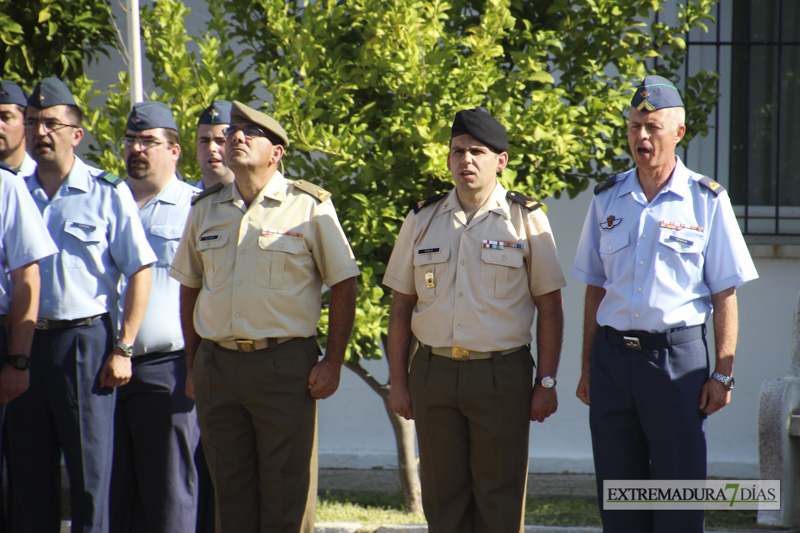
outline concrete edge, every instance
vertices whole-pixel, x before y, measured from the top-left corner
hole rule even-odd
[[[427,533],[428,529],[426,525],[420,524],[404,524],[374,525],[355,523],[344,523],[340,522],[334,523],[317,522],[315,528],[315,533]],[[527,525],[524,529],[524,533],[602,533],[602,529],[595,527],[565,527],[545,526]]]

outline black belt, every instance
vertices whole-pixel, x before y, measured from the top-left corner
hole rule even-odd
[[[630,350],[640,351],[665,348],[704,338],[706,331],[705,323],[700,325],[676,328],[660,333],[653,333],[642,331],[620,331],[608,326],[603,326],[602,331],[608,341]]]
[[[62,320],[39,318],[36,323],[36,329],[41,330],[46,330],[65,329],[91,325],[92,322],[105,316],[105,314],[95,316],[69,320]]]

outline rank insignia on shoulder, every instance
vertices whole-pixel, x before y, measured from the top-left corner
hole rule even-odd
[[[703,176],[700,180],[698,180],[700,184],[709,189],[715,195],[719,195],[725,190],[724,187],[714,180],[707,176]]]
[[[331,193],[322,188],[307,181],[303,180],[298,180],[294,182],[295,187],[318,199],[321,203],[327,200],[333,195]]]
[[[113,186],[116,187],[123,183],[123,180],[119,177],[107,171],[104,171],[96,178],[101,179],[107,182]]]
[[[218,182],[192,197],[191,202],[191,206],[195,205],[198,201],[219,191],[225,186],[222,182]]]
[[[534,211],[542,207],[542,204],[532,198],[526,196],[516,191],[507,191],[506,198],[516,203],[521,205],[530,211]]]
[[[600,183],[596,186],[594,190],[594,194],[596,195],[603,191],[612,187],[618,183],[621,179],[621,175],[618,174],[611,177]]]
[[[617,218],[613,215],[609,215],[604,222],[601,222],[600,225],[602,229],[607,230],[611,229],[615,227],[621,223],[623,219],[621,218]]]
[[[422,201],[413,203],[412,205],[412,209],[415,214],[419,213],[422,209],[437,202],[446,196],[449,193],[446,191],[430,197]]]

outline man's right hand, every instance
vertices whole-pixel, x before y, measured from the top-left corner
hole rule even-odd
[[[28,389],[30,380],[29,375],[29,370],[19,370],[5,363],[0,371],[0,404],[5,405]]]
[[[196,401],[195,398],[192,373],[190,370],[187,374],[185,386],[185,396],[193,401]]]
[[[403,385],[397,384],[392,384],[390,388],[389,399],[389,403],[390,407],[393,412],[407,420],[413,420],[413,413],[410,395],[407,384]]]
[[[586,405],[590,405],[590,394],[589,375],[586,373],[582,373],[578,384],[576,392],[576,396]]]

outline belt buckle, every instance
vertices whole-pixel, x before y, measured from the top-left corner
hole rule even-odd
[[[48,320],[44,318],[39,318],[36,323],[35,328],[36,329],[41,330],[45,330],[49,328],[47,328],[48,322]]]
[[[237,345],[238,351],[243,352],[255,352],[255,343],[253,340],[243,339],[237,339],[235,341]]]
[[[623,336],[624,344],[627,349],[632,350],[641,351],[642,347],[639,338],[635,337]]]
[[[463,361],[469,360],[469,350],[461,348],[456,347],[452,347],[451,356],[452,354],[452,359],[456,360]]]

